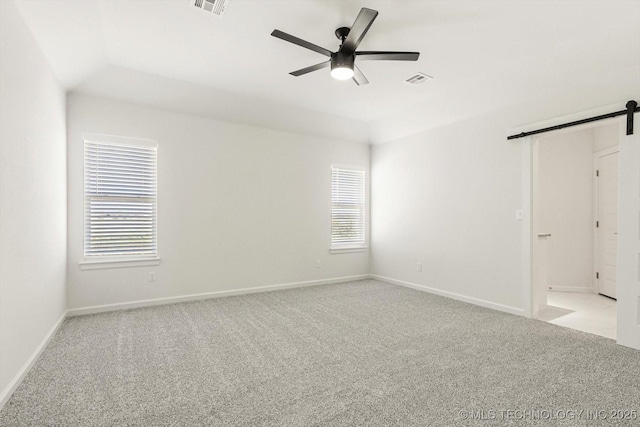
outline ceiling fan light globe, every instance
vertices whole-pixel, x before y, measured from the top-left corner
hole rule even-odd
[[[346,80],[350,79],[354,76],[354,72],[353,69],[346,67],[336,67],[331,70],[331,75],[334,79],[341,80]]]

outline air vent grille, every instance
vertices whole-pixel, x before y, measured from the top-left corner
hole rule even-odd
[[[423,73],[418,73],[414,75],[413,75],[405,80],[405,82],[412,85],[416,85],[421,84],[431,79],[434,78]]]
[[[214,15],[222,16],[230,0],[190,0],[191,5],[210,13]]]

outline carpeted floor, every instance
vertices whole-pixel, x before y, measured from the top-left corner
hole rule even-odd
[[[64,426],[271,425],[285,426],[340,425],[414,425],[418,426],[491,425],[640,425],[639,414],[625,422],[618,419],[626,411],[640,411],[640,352],[616,345],[612,340],[372,280],[216,299],[68,318],[18,390],[0,413],[0,426],[60,425]]]

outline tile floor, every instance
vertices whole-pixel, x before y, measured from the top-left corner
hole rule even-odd
[[[582,293],[551,291],[547,292],[547,307],[541,310],[538,319],[561,326],[586,332],[616,340],[616,301],[612,299],[593,293]]]

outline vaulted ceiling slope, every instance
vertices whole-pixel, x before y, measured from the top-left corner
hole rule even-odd
[[[383,142],[484,112],[535,99],[562,99],[568,113],[597,107],[639,92],[640,83],[640,0],[527,1],[291,0],[231,0],[223,17],[212,16],[189,5],[190,0],[16,0],[20,10],[64,87],[75,92],[97,94],[221,119],[364,142]],[[422,52],[418,62],[363,62],[359,65],[372,84],[359,87],[349,81],[334,81],[326,70],[295,78],[287,73],[325,59],[321,55],[269,36],[276,28],[332,50],[339,48],[334,29],[350,25],[362,6],[378,10],[380,14],[360,46],[360,50],[397,50]],[[433,76],[433,80],[415,87],[403,81],[418,71]]]

